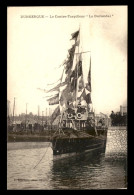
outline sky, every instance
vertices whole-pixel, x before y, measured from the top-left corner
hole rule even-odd
[[[121,105],[126,105],[127,101],[127,6],[80,6],[74,7],[69,6],[59,7],[8,7],[7,46],[7,97],[10,102],[10,108],[12,113],[14,97],[16,105],[15,110],[16,115],[26,112],[26,103],[27,105],[27,111],[37,115],[39,105],[41,113],[49,108],[48,104],[45,97],[47,95],[42,91],[36,88],[47,89],[47,84],[55,82],[60,78],[62,71],[62,67],[58,68],[63,62],[67,58],[68,52],[72,45],[71,34],[80,28],[82,36],[81,35],[81,40],[84,44],[84,50],[88,50],[91,51],[91,67],[92,97],[93,107],[96,113],[102,112],[106,114],[110,114],[112,110],[119,111]],[[40,18],[25,18],[30,15],[40,15]],[[55,106],[51,106],[50,109],[54,110]]]

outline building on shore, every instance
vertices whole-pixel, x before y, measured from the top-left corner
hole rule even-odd
[[[120,105],[120,110],[121,116],[127,115],[127,106],[124,106]]]

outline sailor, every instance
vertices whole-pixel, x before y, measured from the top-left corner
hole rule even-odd
[[[82,106],[81,102],[79,102],[77,108],[77,113],[82,113],[83,115],[86,110],[86,106]]]
[[[66,127],[66,121],[63,120],[63,127]]]
[[[78,106],[77,112],[80,113],[81,113],[82,109],[81,111],[81,101],[80,103],[79,101]]]
[[[102,122],[102,126],[105,126],[105,119],[103,117]]]

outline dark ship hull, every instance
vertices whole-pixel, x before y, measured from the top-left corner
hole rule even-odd
[[[75,155],[79,155],[82,153],[89,152],[94,150],[103,149],[105,153],[107,134],[107,130],[106,128],[104,129],[97,130],[97,135],[95,135],[94,131],[91,131],[91,133],[84,131],[76,131],[78,132],[73,131],[67,134],[62,132],[61,133],[60,135],[54,137],[52,141],[53,157],[54,160],[62,159],[63,158],[70,157]]]

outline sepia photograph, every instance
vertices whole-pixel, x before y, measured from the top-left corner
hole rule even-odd
[[[128,12],[128,7],[124,5],[116,6],[31,6],[27,7],[15,6],[7,6],[7,190],[92,190],[115,189],[127,189],[128,184],[127,173],[127,82],[127,66]]]

